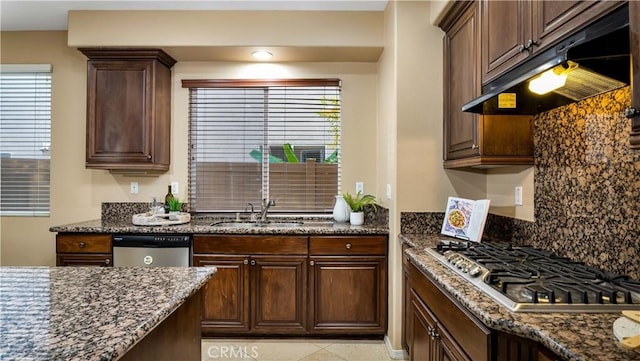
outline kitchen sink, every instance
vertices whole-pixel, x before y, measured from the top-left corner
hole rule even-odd
[[[244,222],[222,221],[224,222],[219,222],[212,224],[212,226],[234,228],[246,228],[265,227],[280,228],[299,227],[304,225],[304,222],[266,222],[262,223],[254,222]]]

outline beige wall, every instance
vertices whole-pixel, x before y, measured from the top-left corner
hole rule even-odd
[[[54,235],[47,230],[51,226],[99,218],[101,202],[146,202],[153,196],[163,197],[171,180],[180,182],[180,198],[186,198],[187,166],[188,92],[179,85],[182,78],[334,77],[343,79],[343,191],[354,191],[356,181],[362,181],[371,192],[376,189],[376,162],[372,154],[376,154],[376,63],[307,63],[261,64],[199,62],[185,62],[176,64],[173,70],[172,132],[171,143],[172,152],[171,167],[166,174],[150,177],[115,175],[103,170],[89,170],[84,168],[86,119],[86,58],[78,51],[66,45],[66,32],[2,32],[1,62],[6,63],[53,63],[52,95],[51,217],[0,217],[1,265],[55,265]],[[129,194],[130,181],[139,182],[139,194]]]
[[[442,162],[442,32],[430,24],[431,13],[427,2],[390,2],[384,14],[384,31],[380,35],[384,50],[377,63],[371,62],[314,63],[310,62],[264,64],[182,60],[175,65],[173,71],[171,169],[165,174],[154,177],[132,177],[84,168],[85,144],[85,104],[86,58],[76,50],[67,46],[67,32],[3,32],[0,56],[3,63],[50,63],[54,65],[52,138],[52,211],[50,217],[34,218],[1,217],[0,221],[1,263],[5,265],[51,265],[55,263],[54,235],[48,232],[48,226],[99,218],[101,202],[140,202],[149,200],[151,196],[162,196],[171,180],[180,182],[180,197],[185,197],[187,173],[187,90],[180,87],[180,80],[186,78],[335,77],[343,79],[343,191],[353,191],[355,181],[364,181],[366,193],[373,193],[390,212],[389,275],[389,322],[388,341],[393,350],[400,350],[402,292],[401,279],[400,246],[398,240],[400,211],[442,211],[449,195],[493,199],[492,212],[527,219],[533,219],[533,178],[531,168],[508,168],[485,171],[443,170]],[[508,207],[509,197],[515,185],[524,185],[525,206],[521,208]],[[140,194],[129,195],[130,181],[139,181]],[[391,199],[386,198],[387,183],[392,189]],[[128,30],[118,34],[140,33],[138,29]],[[152,34],[155,25],[140,32]]]

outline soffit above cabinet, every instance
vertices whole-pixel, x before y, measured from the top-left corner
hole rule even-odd
[[[162,48],[179,61],[253,61],[249,54],[258,47],[272,49],[275,54],[274,62],[297,61],[339,61],[376,62],[384,47],[384,12],[376,11],[202,11],[69,11],[68,46],[73,47],[151,47]]]

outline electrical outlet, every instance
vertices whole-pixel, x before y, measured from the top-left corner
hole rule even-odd
[[[364,193],[364,183],[362,182],[356,182],[356,187],[355,185],[356,193],[361,192],[359,193]]]
[[[138,194],[139,189],[138,186],[138,182],[130,182],[130,193],[133,194]]]
[[[173,195],[177,195],[179,192],[179,183],[177,182],[171,182],[171,192]]]
[[[386,187],[386,196],[388,200],[391,200],[392,195],[392,191],[391,184],[387,184]]]
[[[514,202],[516,206],[522,206],[523,204],[522,194],[523,190],[522,186],[519,186],[515,187],[515,202]]]

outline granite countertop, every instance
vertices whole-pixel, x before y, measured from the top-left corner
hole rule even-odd
[[[481,321],[490,328],[514,334],[540,342],[553,352],[567,360],[598,360],[619,361],[640,360],[640,351],[632,351],[622,348],[613,333],[613,322],[622,315],[618,312],[610,313],[536,313],[512,312],[481,292],[474,286],[447,268],[423,249],[430,247],[434,247],[437,241],[446,237],[441,235],[401,234],[399,239],[413,248],[406,249],[406,253],[414,264],[442,286]]]
[[[134,225],[129,221],[104,221],[100,219],[50,227],[50,232],[95,233],[147,233],[202,234],[305,234],[351,234],[355,235],[370,234],[388,234],[388,228],[375,225],[352,226],[348,223],[336,223],[329,220],[321,221],[304,221],[303,226],[285,227],[262,227],[242,228],[218,226],[212,225],[219,220],[210,220],[196,219],[184,224],[161,226],[140,226]],[[276,222],[282,222],[287,221],[283,219]]]
[[[143,268],[77,267],[0,267],[0,358],[38,360],[111,360],[119,358],[189,298],[213,276],[215,268],[205,267]]]

